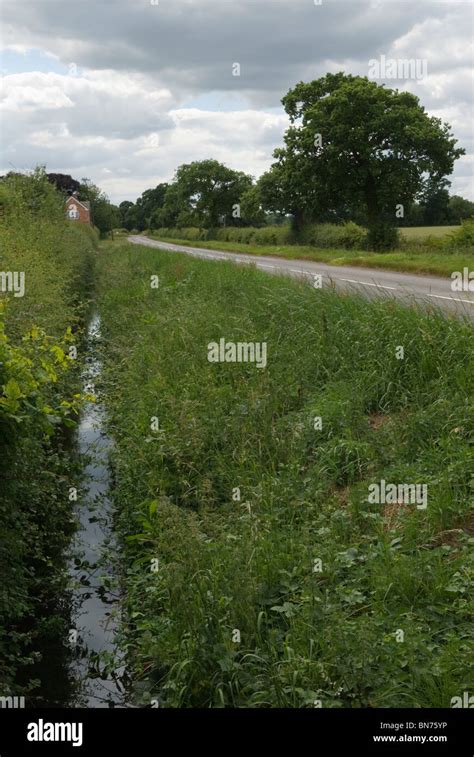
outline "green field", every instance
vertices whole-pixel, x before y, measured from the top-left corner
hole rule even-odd
[[[386,302],[369,302],[358,296],[343,296],[255,270],[178,255],[117,242],[104,245],[99,256],[98,293],[105,347],[102,391],[110,411],[110,431],[116,441],[113,459],[117,532],[120,537],[125,614],[121,634],[139,702],[146,704],[156,698],[164,707],[450,707],[450,698],[468,690],[470,621],[467,594],[472,575],[473,431],[474,358],[471,326],[435,314],[427,315]],[[219,339],[267,343],[269,364],[263,369],[251,363],[209,363],[208,344]],[[427,508],[405,503],[369,503],[368,486],[382,480],[427,486]],[[150,277],[159,275],[159,289],[150,287]],[[396,358],[399,346],[404,346],[404,359]]]
[[[461,271],[466,265],[470,270],[474,269],[474,250],[447,254],[439,251],[429,252],[415,249],[409,250],[398,250],[382,253],[342,249],[321,249],[300,245],[260,245],[210,240],[203,241],[161,236],[158,232],[151,232],[147,235],[153,239],[186,246],[232,252],[238,252],[256,255],[272,256],[328,263],[332,265],[345,265],[385,269],[405,272],[436,275],[449,277],[453,271]]]
[[[400,228],[400,233],[403,239],[408,240],[408,241],[426,239],[430,237],[441,238],[446,236],[449,234],[458,230],[460,226],[429,226],[425,227],[412,227]]]

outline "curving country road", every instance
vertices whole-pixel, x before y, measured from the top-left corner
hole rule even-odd
[[[451,279],[376,269],[345,266],[335,266],[311,261],[293,260],[277,257],[252,255],[241,253],[234,253],[184,246],[150,239],[146,237],[132,235],[127,238],[131,243],[183,253],[205,259],[230,261],[239,264],[251,264],[271,274],[288,275],[312,280],[315,275],[321,275],[323,286],[331,285],[341,290],[362,292],[366,297],[392,297],[410,304],[434,305],[452,314],[474,320],[474,291],[453,292],[451,288]]]

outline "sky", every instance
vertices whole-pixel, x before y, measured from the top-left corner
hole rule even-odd
[[[427,112],[447,122],[467,154],[456,162],[450,192],[474,200],[473,175],[473,2],[463,0],[234,0],[3,0],[0,7],[1,35],[2,118],[0,174],[45,165],[48,172],[68,173],[77,179],[89,177],[116,203],[135,199],[146,189],[171,180],[178,165],[211,157],[257,178],[271,166],[273,149],[281,144],[288,121],[280,100],[293,85],[339,71],[368,77],[388,86],[416,93]],[[384,61],[418,60],[419,66],[408,72],[375,65]]]

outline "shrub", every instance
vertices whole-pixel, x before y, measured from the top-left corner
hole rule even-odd
[[[254,239],[255,243],[265,245],[271,244],[280,245],[286,245],[291,244],[294,240],[293,232],[289,226],[269,226],[256,229]]]
[[[200,229],[196,227],[170,228],[163,227],[156,230],[160,236],[173,239],[196,240],[214,240],[244,244],[267,245],[288,245],[298,242],[319,247],[337,247],[349,249],[359,249],[364,247],[366,236],[366,230],[351,221],[341,226],[333,224],[314,224],[304,229],[298,239],[289,225],[254,227],[223,227],[211,229]]]
[[[255,236],[257,229],[253,227],[227,227],[214,230],[214,237],[216,240],[248,244],[255,242]]]
[[[60,192],[53,187],[42,173],[37,171],[32,176],[16,175],[6,177],[0,184],[0,201],[4,210],[0,228],[1,261],[2,271],[23,271],[25,275],[25,296],[20,298],[10,298],[11,302],[8,312],[7,326],[10,334],[21,335],[34,326],[42,328],[50,335],[59,336],[70,326],[75,328],[84,316],[84,304],[87,298],[87,287],[90,281],[93,258],[98,236],[96,230],[85,224],[67,221],[64,214],[64,199]]]
[[[71,454],[63,446],[64,427],[75,423],[68,415],[76,412],[77,369],[66,353],[84,319],[87,306],[97,234],[91,227],[65,220],[63,196],[48,182],[44,172],[37,171],[32,175],[11,175],[0,181],[0,203],[3,209],[0,225],[1,266],[3,271],[17,271],[25,273],[25,294],[18,298],[0,292],[0,468],[8,474],[0,477],[0,558],[2,578],[0,605],[0,691],[6,694],[15,681],[15,692],[23,693],[18,687],[19,676],[27,687],[36,676],[32,664],[38,658],[39,636],[51,634],[51,616],[60,625],[63,619],[64,551],[72,532],[71,504],[64,495],[65,483],[73,476]],[[18,670],[29,664],[30,669]]]
[[[197,227],[185,227],[181,228],[171,227],[163,227],[156,230],[156,233],[163,237],[174,239],[182,239],[191,241],[204,240],[211,238],[209,235],[210,231],[205,229],[201,229]]]
[[[371,226],[368,231],[367,242],[368,249],[378,251],[391,250],[395,248],[399,245],[399,233],[398,228],[385,221],[381,221]]]
[[[156,230],[157,234],[163,237],[167,237],[173,239],[182,239],[191,241],[196,240],[204,241],[213,240],[246,244],[269,245],[285,245],[290,244],[294,241],[291,230],[289,226],[241,227],[236,227],[231,226],[209,229],[200,229],[196,227],[170,228],[163,227]]]
[[[366,245],[367,231],[351,221],[341,225],[327,223],[323,224],[313,224],[309,225],[302,230],[299,235],[299,242],[317,247],[328,248],[363,249]]]
[[[474,217],[462,221],[460,228],[454,232],[450,234],[447,238],[443,240],[443,248],[446,252],[459,250],[474,249]]]

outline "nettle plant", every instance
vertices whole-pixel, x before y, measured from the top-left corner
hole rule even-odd
[[[35,326],[23,337],[19,345],[12,344],[6,334],[4,321],[5,306],[0,303],[0,418],[3,442],[12,443],[24,433],[30,435],[36,430],[42,435],[51,437],[57,425],[74,426],[79,407],[81,396],[76,393],[70,401],[60,397],[60,393],[55,393],[52,389],[72,366],[73,361],[66,352],[75,340],[69,328],[60,341],[48,336],[40,329]]]

